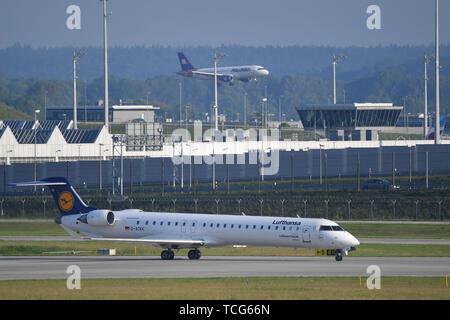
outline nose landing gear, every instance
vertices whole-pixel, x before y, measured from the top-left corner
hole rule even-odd
[[[335,259],[339,262],[340,261],[342,261],[343,257],[342,252],[341,250],[337,250]]]

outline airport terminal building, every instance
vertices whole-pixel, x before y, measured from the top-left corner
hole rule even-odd
[[[109,122],[116,123],[125,123],[137,119],[142,119],[148,122],[155,122],[155,111],[159,110],[159,107],[155,107],[151,105],[114,105],[109,107]],[[97,122],[104,123],[105,110],[103,106],[78,106],[77,111],[77,119],[81,122]],[[45,114],[46,120],[70,121],[74,119],[73,114],[73,106],[47,106]]]
[[[335,104],[307,105],[301,106],[296,108],[305,130],[313,130],[321,134],[334,141],[365,140],[378,140],[378,132],[388,128],[395,127],[400,115],[403,110],[403,106],[395,106],[391,103],[352,103],[350,104]]]

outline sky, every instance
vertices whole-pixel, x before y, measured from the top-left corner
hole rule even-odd
[[[215,47],[221,45],[270,46],[308,45],[345,47],[349,46],[434,45],[434,0],[220,0],[107,0],[107,6],[110,13],[108,21],[108,46],[115,46],[211,46]],[[2,0],[0,4],[0,48],[5,48],[17,43],[37,48],[71,46],[103,46],[103,4],[98,0]],[[450,1],[440,0],[440,43],[450,44],[450,19],[446,19],[450,10]],[[73,4],[80,8],[79,29],[68,29],[67,20],[74,22],[72,12],[65,12]],[[380,11],[366,11],[375,5]]]

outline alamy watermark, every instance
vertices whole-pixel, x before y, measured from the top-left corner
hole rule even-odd
[[[371,5],[367,7],[366,13],[370,15],[367,19],[366,21],[366,25],[369,30],[380,30],[381,28],[381,8],[377,5]]]
[[[219,130],[209,129],[203,133],[202,124],[199,120],[194,123],[194,137],[191,137],[190,131],[184,128],[179,128],[173,131],[171,137],[173,148],[172,160],[174,165],[189,164],[206,164],[211,165],[215,164],[238,165],[249,164],[260,165],[262,174],[267,175],[274,175],[278,173],[279,169],[279,145],[276,144],[280,141],[278,129],[258,129],[251,128],[247,130],[239,129],[228,129],[223,132]]]
[[[367,279],[366,284],[368,289],[370,290],[377,289],[381,289],[381,270],[379,266],[375,265],[371,265],[367,267],[366,272],[366,273],[371,274]]]
[[[71,275],[67,278],[66,285],[67,289],[72,290],[77,289],[75,290],[80,290],[81,288],[81,270],[79,266],[75,265],[71,265],[66,269],[66,273]]]
[[[67,29],[72,30],[80,30],[81,28],[81,10],[79,6],[77,5],[69,5],[66,9],[66,14],[70,15],[67,17],[66,21],[66,25]]]

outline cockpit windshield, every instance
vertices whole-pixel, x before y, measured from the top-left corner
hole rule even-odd
[[[338,226],[331,226],[324,225],[320,226],[320,227],[319,231],[344,231],[344,229],[342,227]]]

